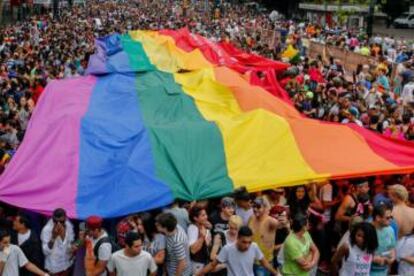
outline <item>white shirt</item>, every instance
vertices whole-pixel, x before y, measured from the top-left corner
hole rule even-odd
[[[31,230],[28,230],[27,233],[23,234],[18,233],[18,237],[17,235],[18,241],[18,245],[20,246],[26,241],[30,238],[31,232]]]
[[[112,246],[110,243],[106,242],[105,243],[101,243],[101,244],[98,249],[98,256],[97,256],[100,261],[109,261],[111,257],[112,253]],[[107,233],[104,231],[100,237],[96,239],[92,239],[92,243],[93,249],[95,246],[98,242],[100,240],[103,238],[108,237]],[[107,274],[105,270],[104,272],[100,274],[102,276],[106,276]]]
[[[410,236],[405,236],[400,239],[397,243],[396,250],[397,259],[399,262],[398,271],[398,275],[405,276],[414,275],[414,265],[412,265],[404,261],[400,261],[402,257],[414,256],[414,235],[408,235]]]
[[[329,183],[328,183],[321,187],[321,188],[319,192],[319,197],[321,201],[330,202],[332,201],[332,197],[333,189],[331,184]],[[331,217],[331,208],[327,208],[324,212],[324,214],[326,221],[330,221]]]
[[[344,119],[343,119],[341,123],[343,124],[354,123],[361,127],[363,126],[362,122],[360,120],[356,119],[354,121],[350,121],[350,120],[346,118]]]
[[[148,269],[152,274],[157,270],[157,266],[154,260],[151,255],[147,252],[143,250],[140,253],[140,254],[134,257],[130,257],[126,256],[123,249],[114,253],[111,258],[107,266],[110,273],[116,271],[116,276],[146,276]]]
[[[4,250],[0,252],[0,260],[5,262],[5,267],[4,265],[2,276],[14,276],[19,275],[19,269],[20,267],[24,267],[28,262],[28,261],[25,255],[21,249],[17,246],[12,244],[10,244],[7,250],[9,252],[5,254]]]
[[[198,239],[199,235],[199,230],[197,226],[193,224],[192,224],[188,227],[187,231],[189,246],[193,245]],[[208,243],[206,244],[211,244],[211,240],[212,240],[210,231],[207,229],[205,240]]]
[[[358,275],[369,275],[372,261],[373,255],[361,250],[358,246],[354,245],[349,247],[349,255],[346,259],[345,256],[342,261],[342,266],[339,272],[339,276]]]
[[[53,220],[51,218],[47,223],[42,230],[41,235],[42,246],[43,252],[45,256],[45,269],[52,273],[56,273],[64,271],[68,269],[72,264],[71,244],[74,240],[74,235],[73,226],[69,220],[65,221],[66,228],[65,239],[63,240],[59,236],[55,241],[51,250],[48,246],[48,244],[51,239],[52,235],[52,231],[54,226]]]
[[[403,100],[403,105],[406,105],[411,102],[414,102],[414,82],[410,82],[406,84],[405,83],[403,90],[401,94],[402,102]]]
[[[254,209],[250,208],[246,210],[243,208],[237,206],[235,211],[236,215],[241,217],[243,222],[243,225],[247,226],[249,219],[253,214],[253,210]]]

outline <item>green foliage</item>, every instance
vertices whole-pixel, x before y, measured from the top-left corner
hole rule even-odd
[[[394,19],[400,15],[404,12],[408,11],[409,7],[409,1],[405,0],[378,0],[379,4],[381,4],[382,11]]]

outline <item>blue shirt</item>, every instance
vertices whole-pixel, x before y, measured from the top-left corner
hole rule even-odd
[[[396,241],[394,231],[391,226],[387,226],[380,229],[376,229],[378,242],[378,247],[376,251],[375,250],[375,255],[386,256],[388,256],[389,252],[396,247]],[[371,275],[378,276],[382,275],[386,276],[388,272],[388,266],[381,266],[377,264],[373,263],[372,263],[370,276]]]

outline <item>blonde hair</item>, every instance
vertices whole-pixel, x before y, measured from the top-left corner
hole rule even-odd
[[[241,217],[237,215],[232,215],[229,219],[229,224],[231,223],[235,225],[237,225],[238,230],[243,224],[243,221]]]
[[[400,184],[396,184],[391,186],[391,192],[399,199],[403,201],[407,201],[408,199],[408,192],[406,188],[402,185]]]
[[[267,196],[260,196],[256,198],[258,199],[262,199],[263,201],[264,206],[267,211],[269,211],[271,208],[271,206]]]

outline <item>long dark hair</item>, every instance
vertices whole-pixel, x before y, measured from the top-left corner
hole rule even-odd
[[[378,246],[378,242],[377,235],[375,227],[371,224],[366,222],[363,222],[356,224],[353,228],[350,235],[350,239],[351,245],[355,245],[356,243],[356,233],[361,230],[364,234],[364,241],[363,245],[361,249],[366,250],[369,254],[373,254],[375,250],[376,250]]]
[[[290,217],[292,218],[298,213],[302,213],[306,214],[309,206],[310,204],[310,200],[307,189],[304,185],[301,186],[293,187],[290,191],[287,204],[288,203],[290,211]],[[296,198],[296,192],[299,188],[303,188],[305,192],[304,198],[300,200]]]
[[[146,237],[151,241],[152,241],[156,232],[155,221],[154,217],[149,213],[146,212],[139,215],[139,219],[141,220],[145,233]]]

